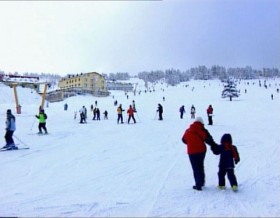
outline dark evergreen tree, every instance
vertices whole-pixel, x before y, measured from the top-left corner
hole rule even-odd
[[[234,80],[232,79],[227,79],[225,82],[224,86],[224,90],[222,92],[222,98],[229,98],[231,102],[233,97],[234,98],[236,98],[240,96],[240,91],[237,90],[236,86],[237,86]]]

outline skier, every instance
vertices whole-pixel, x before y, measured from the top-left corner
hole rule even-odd
[[[217,154],[220,154],[219,169],[218,175],[219,183],[218,188],[222,190],[225,189],[225,176],[227,175],[228,178],[232,189],[233,191],[237,191],[238,189],[238,185],[236,177],[234,171],[235,164],[237,164],[240,160],[239,154],[237,148],[232,143],[232,138],[230,134],[224,134],[221,139],[221,145],[218,146],[218,150]]]
[[[209,125],[213,125],[213,118],[212,120],[213,113],[213,109],[212,105],[208,105],[210,106],[207,108],[208,124]]]
[[[192,105],[191,108],[191,119],[195,119],[195,113],[196,111],[194,105]]]
[[[132,106],[135,113],[137,112],[136,109],[135,101],[133,99],[132,104]]]
[[[118,116],[117,120],[117,122],[118,124],[120,120],[122,124],[123,122],[123,117],[122,113],[124,110],[123,111],[122,106],[121,103],[117,109]]]
[[[185,112],[185,110],[184,105],[182,105],[179,110],[180,114],[180,118],[183,119],[183,115]]]
[[[3,148],[7,149],[8,150],[14,150],[18,149],[14,142],[13,138],[13,134],[16,129],[15,118],[16,117],[12,114],[11,109],[8,109],[7,112],[7,116],[5,124],[6,124],[6,131],[5,136],[6,144]]]
[[[211,150],[214,152],[215,148],[219,145],[217,145],[208,131],[204,126],[203,118],[199,117],[198,116],[195,120],[185,132],[182,138],[183,143],[187,145],[187,151],[193,171],[194,181],[195,179],[195,184],[192,188],[201,192],[202,188],[205,184],[204,159],[205,159],[206,151],[206,147],[205,143],[206,143],[211,146]]]
[[[100,120],[100,112],[99,108],[96,108],[96,112],[97,120]]]
[[[162,113],[163,115],[163,108],[161,104],[158,104],[158,108],[157,111],[159,114],[159,120],[163,120]]]
[[[103,114],[104,114],[104,120],[107,119],[108,119],[108,113],[106,109]]]
[[[128,118],[128,125],[130,123],[130,119],[132,118],[135,124],[136,122],[136,121],[134,117],[134,110],[131,105],[130,105],[128,110],[127,111],[129,117]]]
[[[86,122],[85,115],[85,106],[84,106],[79,110],[80,116],[80,123],[85,123]]]
[[[96,118],[97,113],[97,109],[96,106],[93,110],[93,120],[97,119]]]
[[[39,115],[35,115],[36,118],[39,119],[39,123],[38,127],[39,131],[38,134],[43,134],[42,129],[43,129],[46,135],[48,132],[46,126],[46,122],[47,116],[44,111],[44,109],[41,109]]]

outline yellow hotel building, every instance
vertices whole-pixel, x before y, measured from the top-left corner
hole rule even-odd
[[[74,75],[68,75],[60,80],[58,84],[58,87],[63,91],[73,91],[79,94],[84,94],[86,93],[91,94],[95,96],[107,96],[110,94],[107,90],[105,78],[100,74],[96,72],[91,72],[87,73],[82,73]]]

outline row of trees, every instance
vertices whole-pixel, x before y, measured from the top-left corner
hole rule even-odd
[[[187,81],[191,79],[197,79],[204,80],[217,79],[224,80],[230,77],[233,77],[237,79],[257,79],[261,77],[269,78],[274,77],[280,77],[280,72],[278,68],[264,68],[261,70],[256,70],[249,66],[242,68],[230,68],[226,69],[224,66],[215,65],[208,69],[206,66],[201,66],[195,67],[185,71],[181,71],[177,69],[170,69],[163,71],[159,70],[155,71],[146,71],[138,73],[138,77],[143,80],[147,82],[155,82],[164,79],[168,84],[172,85],[176,85],[182,82]]]

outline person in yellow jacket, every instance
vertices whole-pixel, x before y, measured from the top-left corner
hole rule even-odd
[[[38,134],[43,134],[42,129],[44,130],[45,134],[49,134],[48,133],[46,126],[46,122],[47,116],[44,111],[44,109],[41,109],[39,115],[35,115],[36,118],[39,119],[39,123],[38,127],[39,131]]]
[[[123,125],[124,121],[123,123],[123,117],[122,113],[124,110],[123,111],[122,106],[121,103],[117,109],[118,117],[117,122],[118,124],[120,120]]]

